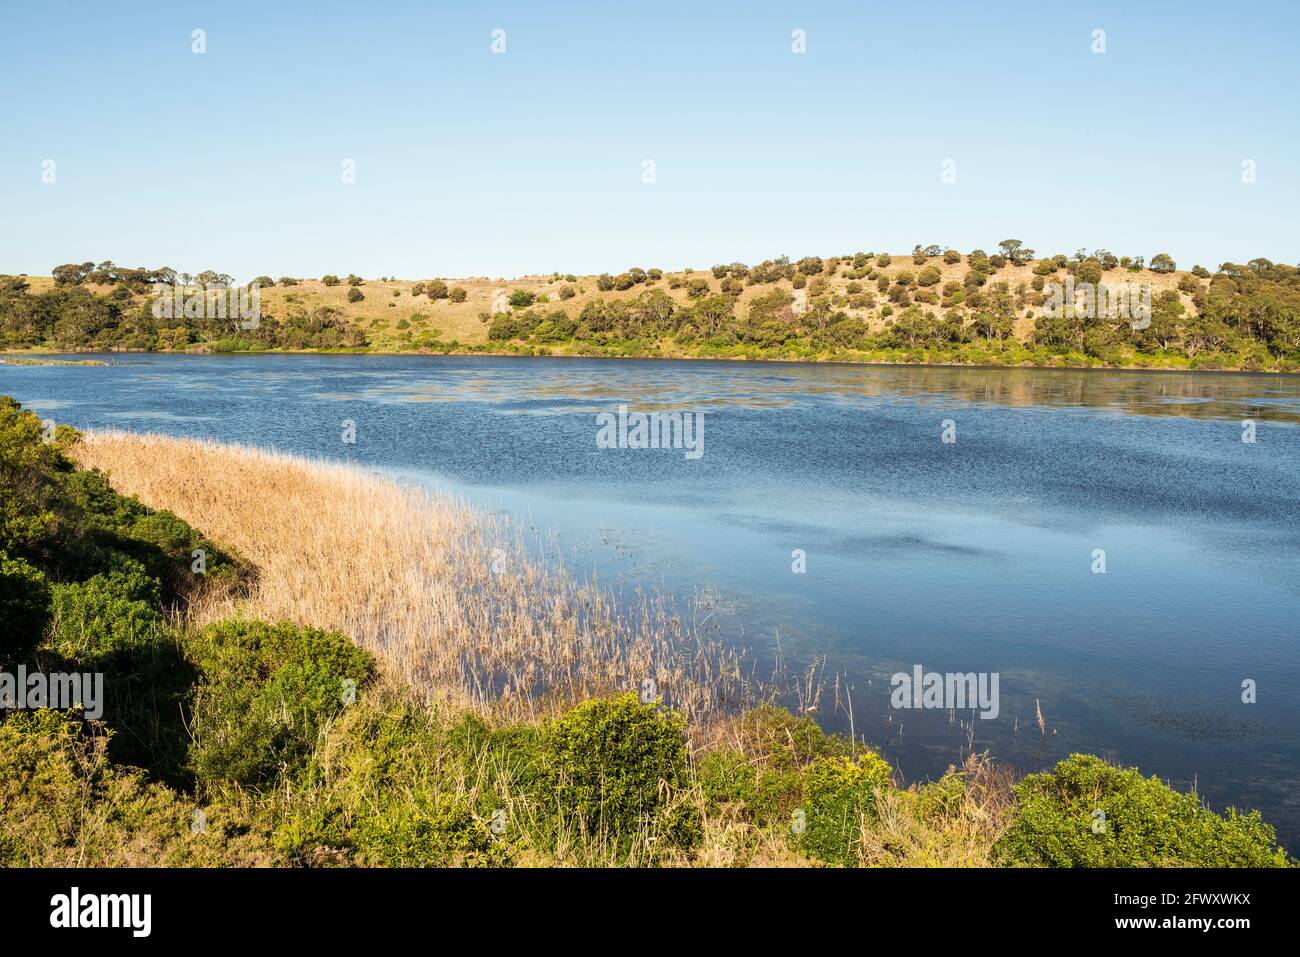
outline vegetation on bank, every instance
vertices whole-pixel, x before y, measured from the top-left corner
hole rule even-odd
[[[58,266],[52,281],[0,276],[0,349],[201,351],[330,350],[825,360],[870,362],[1300,371],[1300,269],[1261,258],[1180,272],[1165,253],[1146,261],[1098,250],[1040,258],[1016,240],[1005,240],[994,253],[918,246],[910,257],[866,253],[719,265],[705,272],[632,268],[616,276],[579,277],[556,274],[511,282],[481,280],[402,282],[326,276],[321,280],[263,277],[262,319],[254,329],[240,328],[238,321],[201,314],[159,318],[152,313],[156,284],[216,287],[230,278],[212,271],[189,277],[171,270],[125,269],[110,263]],[[1150,324],[1088,307],[1087,295],[1053,310],[1053,289],[1150,285]]]
[[[508,656],[596,641],[611,663],[643,647],[611,618],[575,617],[596,594],[577,595],[521,566],[515,573],[544,593],[550,614],[499,625],[492,635],[514,646],[468,648],[453,630],[446,639],[495,662],[486,673],[407,668],[386,646],[410,636],[362,619],[407,598],[389,580],[370,586],[366,564],[353,564],[354,604],[366,614],[336,623],[303,620],[313,604],[274,620],[259,619],[290,591],[290,566],[211,540],[175,514],[118,493],[103,472],[75,466],[73,456],[146,468],[160,441],[174,442],[185,467],[221,448],[152,439],[135,449],[123,438],[95,439],[61,426],[52,436],[33,414],[0,396],[0,668],[103,672],[108,701],[100,721],[72,711],[4,711],[0,717],[0,865],[1103,865],[1283,866],[1291,863],[1257,813],[1215,815],[1195,797],[1081,754],[1015,784],[1007,771],[978,758],[951,770],[939,782],[900,788],[890,764],[861,742],[824,733],[814,722],[769,704],[730,709],[683,697],[683,708],[619,692],[620,673],[589,659],[578,676],[558,668],[545,672],[553,687],[519,686]],[[312,472],[305,464],[235,449],[225,453],[239,480],[217,471],[231,498],[256,503],[258,486],[244,483],[273,475],[290,500],[332,480],[329,491],[351,509],[374,490],[345,470]],[[525,604],[512,608],[514,590],[441,596],[449,608],[482,600],[511,620],[537,610]],[[329,558],[305,538],[293,560],[331,589]],[[220,503],[210,512],[254,553],[278,540],[252,536]],[[360,534],[401,543],[398,528],[413,519],[395,511]],[[508,672],[515,687],[504,690],[494,678]],[[461,513],[446,510],[437,521],[457,523]],[[201,485],[189,510],[213,490]]]

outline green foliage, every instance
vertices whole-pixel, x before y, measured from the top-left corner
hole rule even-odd
[[[513,308],[520,309],[530,307],[536,300],[536,294],[526,289],[514,289],[509,298],[509,303]]]
[[[497,867],[511,863],[510,848],[493,835],[488,824],[480,820],[462,803],[448,802],[427,806],[417,801],[394,801],[388,813],[364,816],[349,836],[349,840],[359,849],[362,863],[371,866],[409,867]]]
[[[1093,755],[1074,754],[1059,763],[1052,772],[1027,776],[1015,789],[1020,804],[1014,823],[994,848],[997,862],[1007,865],[1108,867],[1166,866],[1211,867],[1268,867],[1288,865],[1287,855],[1275,843],[1274,829],[1262,821],[1256,811],[1243,815],[1231,810],[1223,817],[1203,807],[1196,795],[1176,792],[1157,778],[1144,779],[1136,770],[1116,767]]]
[[[803,833],[798,843],[813,856],[828,863],[852,866],[859,862],[858,850],[863,819],[874,817],[877,792],[890,786],[893,772],[888,762],[873,751],[859,753],[857,760],[841,757],[820,757],[804,768],[802,776]]]
[[[0,549],[0,623],[4,624],[0,632],[0,667],[6,667],[27,657],[41,641],[51,617],[51,590],[45,575],[37,568],[23,559],[11,557]]]
[[[257,786],[271,782],[279,770],[297,768],[311,755],[323,726],[345,705],[345,680],[359,688],[373,672],[373,659],[343,635],[284,623],[274,625],[262,622],[231,620],[209,626],[187,643],[186,649],[201,671],[194,697],[190,765],[200,785],[215,787],[225,781]]]
[[[86,665],[105,661],[115,655],[129,654],[152,642],[162,621],[157,609],[161,599],[159,581],[148,574],[143,565],[129,558],[121,557],[112,572],[95,575],[83,582],[55,584],[52,591],[54,618],[50,647],[59,655]]]
[[[142,771],[115,766],[108,760],[103,738],[87,735],[79,718],[54,710],[11,713],[0,726],[0,866],[26,867],[135,865],[162,866],[209,863],[191,833],[191,808],[163,785],[147,783]]]
[[[688,846],[699,840],[699,822],[692,809],[678,805],[676,799],[688,776],[688,756],[683,737],[684,721],[677,713],[664,712],[653,704],[643,704],[630,692],[615,698],[584,701],[562,718],[548,723],[545,729],[545,792],[563,819],[575,820],[584,831],[624,838],[657,823],[672,842]]]
[[[490,340],[509,340],[519,337],[521,330],[521,324],[511,315],[502,313],[494,317],[489,327],[488,336]]]
[[[43,441],[44,430],[36,415],[23,409],[9,396],[0,396],[0,488],[4,494],[0,496],[0,549],[18,557],[38,558],[48,552],[51,540],[58,531],[61,517],[57,504],[57,486],[49,480],[54,474],[68,471],[70,466],[56,444]]]

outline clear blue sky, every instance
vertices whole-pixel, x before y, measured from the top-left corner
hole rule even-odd
[[[1263,256],[1289,263],[1300,261],[1300,136],[1296,119],[1298,3],[672,3],[118,3],[9,1],[0,22],[0,92],[8,106],[0,149],[0,272],[47,273],[57,263],[89,260],[257,275],[512,276],[530,272],[595,272],[857,251],[908,251],[916,243],[990,248],[1011,235],[1044,253],[1105,246],[1117,254],[1171,253],[1182,267]],[[791,30],[806,30],[807,54],[791,53]],[[492,30],[506,30],[506,54],[490,53]],[[1241,183],[1242,159],[1257,163],[1257,183]],[[190,52],[195,28],[206,29],[207,53]],[[1105,29],[1107,53],[1091,53],[1091,33]],[[357,163],[357,183],[341,183],[344,159]],[[956,161],[957,183],[940,182],[945,159]],[[655,161],[656,184],[641,182],[644,159]],[[56,183],[40,182],[46,159],[55,160]]]

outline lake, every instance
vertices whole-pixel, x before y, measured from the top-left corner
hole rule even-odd
[[[651,587],[670,592],[699,627],[750,651],[759,677],[781,664],[787,681],[808,667],[852,690],[853,725],[912,781],[936,777],[973,746],[1026,771],[1047,768],[1073,750],[1103,754],[1201,794],[1212,806],[1260,809],[1293,854],[1300,845],[1300,379],[1284,376],[529,358],[327,355],[115,356],[107,367],[0,366],[0,388],[44,416],[75,425],[211,437],[352,462],[448,491],[554,533],[575,573],[595,573],[616,592]],[[631,412],[703,412],[703,454],[689,459],[682,449],[597,448],[597,416],[621,405]],[[890,675],[927,671],[998,675],[999,713],[892,707]],[[847,731],[848,713],[828,691],[815,714],[824,725]],[[1244,682],[1253,682],[1256,701],[1243,701]]]

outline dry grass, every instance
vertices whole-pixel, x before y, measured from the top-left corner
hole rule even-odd
[[[986,754],[971,755],[960,769],[950,767],[949,776],[958,775],[966,787],[951,801],[936,800],[926,788],[915,786],[907,790],[888,789],[877,794],[875,819],[861,818],[859,852],[861,865],[877,867],[990,867],[993,847],[1011,822],[1015,806],[1013,788],[1015,776],[1011,768],[994,764]],[[943,782],[931,787],[942,789]]]
[[[595,582],[577,580],[555,562],[535,558],[537,547],[506,522],[439,496],[346,466],[307,460],[269,451],[206,441],[112,431],[91,431],[72,452],[81,465],[107,471],[116,490],[171,511],[254,565],[259,571],[248,598],[213,597],[188,611],[189,624],[199,625],[236,615],[337,629],[374,654],[386,675],[411,687],[426,699],[508,720],[536,720],[583,699],[638,687],[643,679],[652,677],[665,701],[703,728],[711,715],[743,701],[751,689],[735,657],[693,635],[670,606],[657,597],[638,594],[618,601]]]

